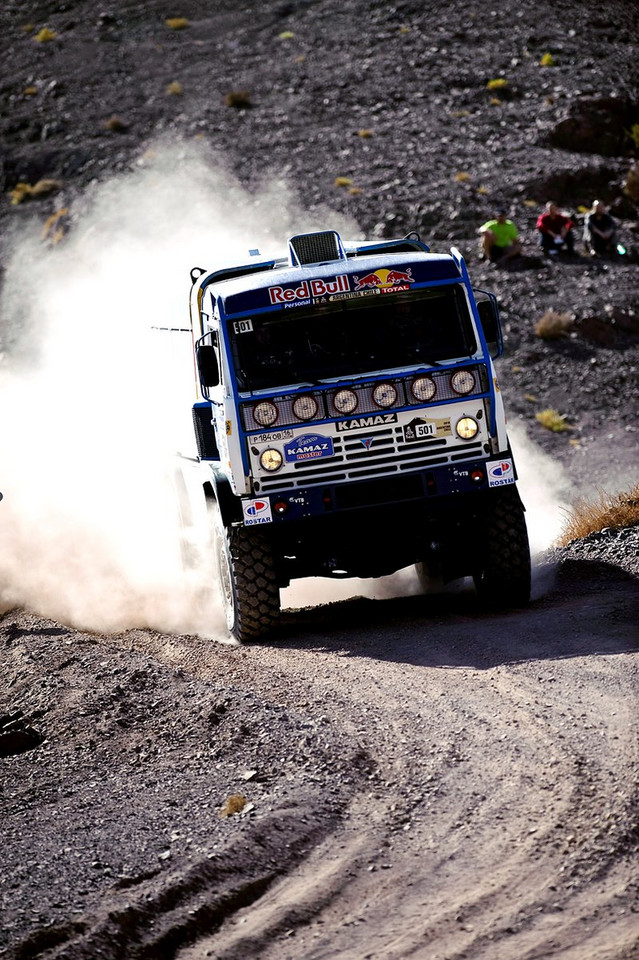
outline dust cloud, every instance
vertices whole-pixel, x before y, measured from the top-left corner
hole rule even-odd
[[[0,424],[0,607],[5,610],[19,606],[80,629],[111,632],[137,627],[223,638],[226,633],[203,531],[184,529],[176,453],[194,455],[190,413],[193,379],[188,320],[189,270],[248,257],[248,249],[259,247],[266,256],[281,253],[283,239],[299,231],[334,227],[350,237],[360,235],[356,226],[325,210],[310,221],[284,184],[273,180],[251,194],[223,172],[213,159],[194,147],[155,144],[129,173],[93,189],[73,210],[74,226],[56,247],[44,247],[38,223],[14,243],[15,253],[7,269],[0,312],[0,329],[6,349],[0,360],[0,401],[4,412]],[[557,532],[558,512],[547,492],[562,485],[555,466],[518,435],[520,476],[535,550],[545,547]],[[381,599],[420,591],[412,568],[376,581],[299,581],[282,593],[284,607],[311,605],[361,595]]]
[[[15,253],[7,269],[0,312],[0,329],[6,347],[0,365],[0,400],[4,413],[0,423],[0,602],[3,610],[19,606],[81,629],[111,632],[142,626],[168,632],[225,635],[207,551],[183,530],[176,479],[176,452],[194,454],[190,410],[194,394],[189,334],[178,329],[188,327],[189,269],[248,258],[248,249],[259,247],[264,255],[278,255],[287,236],[324,225],[305,216],[286,186],[273,180],[252,194],[221,172],[214,159],[193,147],[156,144],[130,173],[96,188],[73,208],[74,226],[64,241],[49,249],[42,244],[39,224],[14,242]],[[332,215],[330,224],[352,235],[354,226]]]

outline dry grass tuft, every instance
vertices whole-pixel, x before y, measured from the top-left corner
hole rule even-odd
[[[220,816],[224,818],[231,816],[242,811],[247,804],[247,800],[245,796],[241,794],[231,794],[225,802],[220,811]]]
[[[558,339],[567,335],[570,331],[573,321],[571,315],[565,312],[558,312],[551,308],[546,311],[535,323],[534,330],[535,334],[539,337],[546,340],[551,340]]]
[[[128,124],[117,115],[113,115],[103,122],[105,129],[111,132],[125,132],[128,128]]]
[[[12,205],[16,205],[26,200],[35,199],[50,195],[58,191],[62,186],[62,182],[51,179],[43,179],[32,185],[25,182],[19,182],[9,193]]]
[[[187,18],[179,17],[173,18],[167,18],[165,22],[167,27],[172,30],[181,30],[189,27],[190,23]]]
[[[470,173],[464,171],[460,171],[454,175],[455,182],[461,183],[466,182],[470,180]]]
[[[42,240],[53,245],[57,244],[65,237],[65,219],[68,215],[69,211],[68,207],[63,207],[47,218],[43,226],[42,235]]]
[[[249,90],[242,90],[238,91],[231,91],[226,94],[225,99],[225,103],[227,107],[241,109],[251,107],[251,96]]]
[[[562,432],[571,430],[574,428],[565,422],[566,415],[562,415],[552,408],[548,408],[535,414],[535,418],[544,428],[554,432]]]
[[[57,33],[54,31],[46,27],[42,27],[38,32],[32,39],[36,42],[43,43],[51,41],[57,38]]]
[[[351,178],[344,176],[337,176],[334,181],[334,185],[337,187],[350,187],[353,185],[353,181]]]
[[[184,91],[183,85],[177,81],[173,81],[167,86],[166,93],[169,95],[182,95]]]
[[[556,546],[565,546],[572,540],[581,539],[592,533],[608,528],[615,530],[639,524],[639,482],[626,492],[614,495],[599,490],[599,495],[593,502],[582,498],[573,505],[565,520],[563,528],[556,542]]]
[[[639,163],[635,162],[629,169],[624,185],[624,192],[635,202],[639,202]]]

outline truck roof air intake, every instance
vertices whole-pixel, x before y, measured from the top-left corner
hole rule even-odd
[[[334,231],[320,232],[295,236],[289,240],[289,253],[292,266],[301,266],[347,259],[340,236]]]

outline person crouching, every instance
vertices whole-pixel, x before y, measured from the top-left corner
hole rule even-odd
[[[554,202],[549,201],[537,221],[536,227],[540,234],[540,245],[546,255],[553,255],[561,251],[572,254],[574,250],[574,242],[573,223],[569,216],[561,212]]]
[[[518,237],[518,229],[512,220],[508,219],[505,211],[501,210],[497,212],[496,218],[488,221],[479,228],[482,246],[482,251],[485,259],[494,263],[509,260],[519,255],[522,249]]]
[[[584,243],[587,251],[592,256],[610,254],[614,252],[616,248],[615,238],[616,230],[616,222],[612,216],[607,213],[606,206],[600,200],[594,200],[591,211],[585,216],[584,227]]]

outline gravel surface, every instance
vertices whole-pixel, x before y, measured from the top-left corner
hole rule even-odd
[[[149,410],[148,365],[119,368],[106,330],[137,310],[158,308],[131,295],[133,287],[186,306],[188,268],[211,254],[192,245],[212,223],[217,245],[278,241],[299,226],[337,226],[347,237],[399,236],[416,229],[435,252],[457,246],[466,256],[474,283],[499,295],[507,343],[498,371],[512,427],[535,449],[521,458],[522,482],[549,504],[601,488],[614,493],[636,482],[639,315],[637,204],[625,186],[638,151],[630,133],[638,122],[638,11],[625,2],[431,4],[320,0],[237,4],[231,12],[188,0],[172,11],[154,0],[97,8],[86,0],[4,4],[1,14],[0,387],[5,412],[0,429],[0,572],[1,596],[0,744],[3,866],[0,878],[0,955],[12,958],[199,958],[445,960],[635,960],[639,956],[637,691],[639,528],[592,535],[539,557],[531,609],[486,615],[464,584],[424,597],[393,585],[380,594],[322,602],[314,585],[286,611],[276,644],[241,648],[219,642],[219,631],[185,628],[150,565],[140,584],[120,557],[118,485],[138,484],[135,449],[110,446],[108,421],[123,435],[138,408],[116,414],[127,373],[144,382],[139,410]],[[610,205],[628,254],[611,260],[540,258],[533,225],[550,197],[581,218],[596,196]],[[480,261],[476,228],[504,205],[521,230],[525,257],[504,269]],[[534,326],[548,309],[568,314],[563,336],[542,340]],[[123,551],[133,564],[142,519],[129,517]],[[535,415],[551,407],[565,419],[560,433],[542,428]],[[70,321],[59,342],[48,334],[52,306]],[[539,534],[539,512],[530,506],[530,533]],[[91,413],[85,421],[68,414],[79,405]],[[68,354],[87,375],[75,378]],[[108,556],[96,567],[96,543]],[[106,329],[96,342],[90,324]]]

